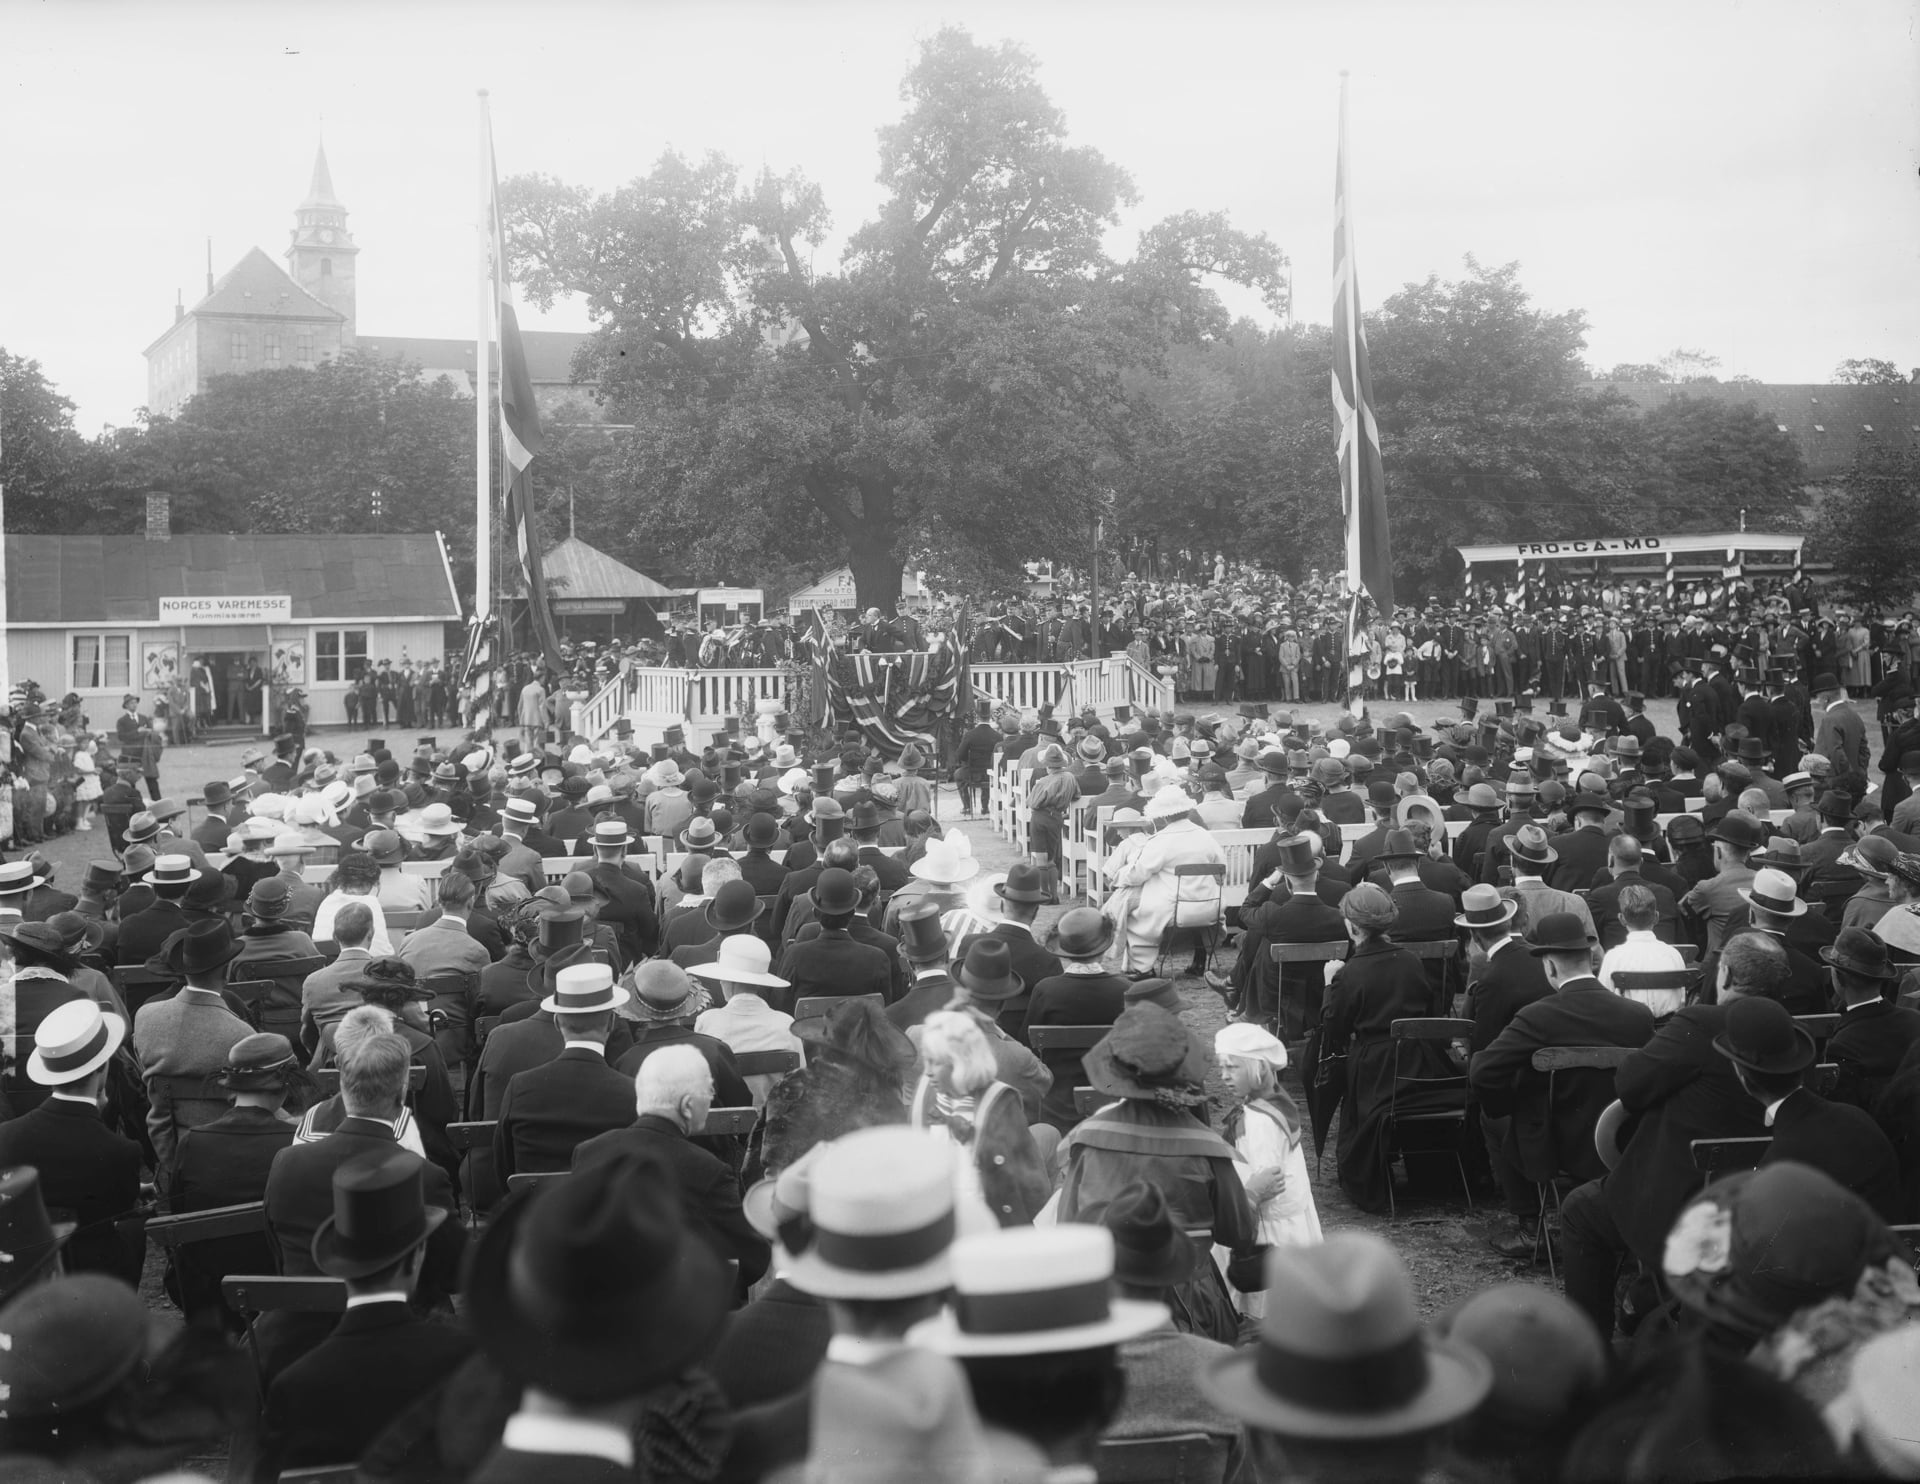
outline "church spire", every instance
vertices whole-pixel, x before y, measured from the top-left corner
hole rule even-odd
[[[308,195],[300,204],[302,208],[325,207],[340,208],[342,204],[335,195],[323,141],[318,144]]]

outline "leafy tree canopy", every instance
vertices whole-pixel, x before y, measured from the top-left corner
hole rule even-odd
[[[1163,369],[1176,348],[1215,342],[1230,330],[1215,284],[1252,286],[1276,307],[1283,302],[1284,255],[1265,237],[1235,231],[1222,214],[1186,213],[1146,229],[1129,259],[1110,256],[1104,238],[1137,195],[1125,171],[1089,147],[1073,144],[1026,51],[947,28],[926,42],[902,85],[903,117],[879,130],[880,211],[851,233],[836,268],[814,263],[831,221],[822,191],[797,172],[744,179],[725,158],[664,155],[647,175],[603,196],[538,175],[506,183],[516,273],[536,304],[578,293],[599,327],[577,370],[635,430],[622,452],[635,538],[689,568],[804,573],[848,561],[863,604],[892,605],[903,564],[990,588],[1014,582],[1025,559],[1074,551],[1133,446],[1137,410],[1126,376]]]
[[[1892,361],[1876,358],[1853,358],[1841,362],[1834,372],[1834,381],[1846,384],[1895,385],[1907,384],[1908,379]]]
[[[1827,494],[1812,525],[1809,556],[1835,564],[1840,586],[1849,596],[1870,609],[1899,609],[1908,606],[1920,577],[1920,455],[1909,449],[1871,442],[1864,445],[1839,490]]]

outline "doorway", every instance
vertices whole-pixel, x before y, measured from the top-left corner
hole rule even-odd
[[[208,725],[246,725],[259,728],[268,675],[263,652],[250,650],[194,651],[192,660],[205,666],[212,676],[212,713],[201,718]],[[203,695],[196,695],[196,703],[204,699]]]

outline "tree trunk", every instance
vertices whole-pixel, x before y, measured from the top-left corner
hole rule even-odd
[[[893,555],[888,533],[868,529],[849,539],[848,549],[858,605],[863,612],[869,608],[878,608],[884,616],[892,617],[901,594],[903,572],[899,559]]]

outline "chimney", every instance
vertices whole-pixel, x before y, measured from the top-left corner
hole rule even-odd
[[[149,493],[146,498],[146,523],[145,538],[150,541],[164,542],[171,539],[171,510],[170,495],[165,493]]]
[[[213,292],[214,284],[213,261],[210,235],[207,240],[206,290],[209,295]]]
[[[177,288],[176,292],[175,323],[180,322],[184,317],[184,310],[182,292]]]

